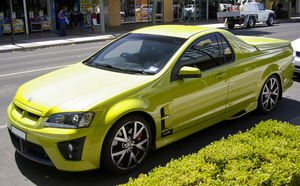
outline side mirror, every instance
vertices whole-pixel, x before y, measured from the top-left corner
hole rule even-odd
[[[178,78],[200,78],[202,75],[200,69],[193,67],[183,66],[180,70],[178,76]]]

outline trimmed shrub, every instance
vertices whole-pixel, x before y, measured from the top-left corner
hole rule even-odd
[[[175,160],[173,159],[164,167],[158,167],[154,169],[147,174],[142,174],[137,178],[130,178],[128,183],[123,185],[152,185],[170,185],[174,186],[179,185],[254,185],[289,185],[296,186],[300,185],[300,136],[299,127],[283,122],[278,122],[275,120],[269,120],[260,123],[250,130],[236,134],[212,143],[199,151],[198,153],[187,155]]]

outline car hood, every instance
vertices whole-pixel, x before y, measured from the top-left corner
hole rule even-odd
[[[58,70],[35,79],[21,86],[17,93],[15,100],[24,105],[32,109],[42,112],[42,115],[46,115],[51,108],[53,113],[57,108],[61,113],[63,110],[70,111],[81,111],[93,103],[101,101],[125,91],[132,87],[136,86],[149,79],[153,76],[149,75],[145,76],[113,72],[99,69],[87,66],[81,63],[80,63]]]
[[[237,36],[245,42],[257,48],[258,50],[263,51],[277,48],[286,47],[291,45],[289,41],[280,39],[268,38],[263,37],[247,36]]]

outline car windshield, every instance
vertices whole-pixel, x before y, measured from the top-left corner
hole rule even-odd
[[[158,73],[166,64],[183,43],[185,39],[163,36],[158,36],[142,34],[129,34],[115,41],[99,52],[94,55],[86,61],[84,63],[87,65],[107,70],[126,73],[140,74],[151,75]]]

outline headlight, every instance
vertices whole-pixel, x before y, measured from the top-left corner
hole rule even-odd
[[[92,121],[94,116],[94,113],[90,112],[85,112],[87,113],[81,112],[78,112],[74,113],[60,113],[51,115],[46,122],[44,126],[47,127],[66,128],[79,128],[88,127]]]

